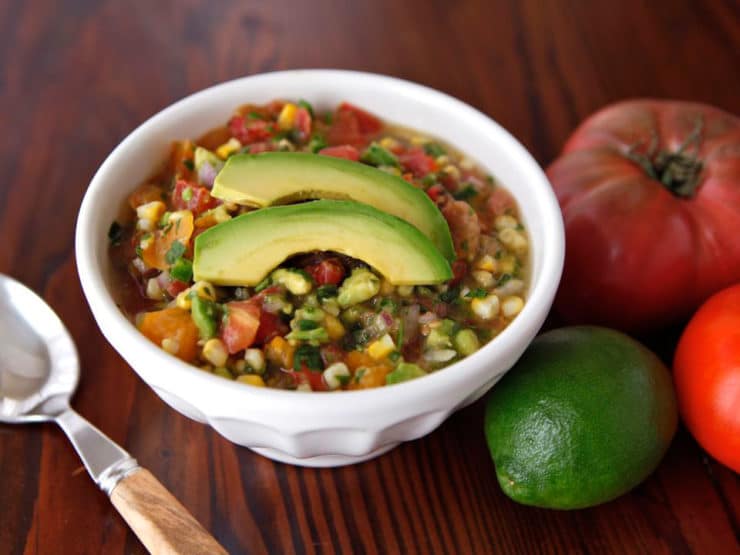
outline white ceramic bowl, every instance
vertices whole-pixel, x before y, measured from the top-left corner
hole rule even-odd
[[[550,308],[561,274],[564,252],[564,234],[559,208],[545,175],[523,146],[499,125],[472,107],[440,92],[402,80],[373,74],[331,70],[296,70],[256,75],[221,84],[190,96],[156,114],[125,138],[103,163],[90,183],[79,213],[76,232],[76,256],[81,283],[94,316],[105,337],[147,384],[168,404],[186,416],[212,426],[226,438],[276,460],[307,466],[335,466],[362,461],[386,452],[401,442],[425,436],[439,426],[451,413],[481,397],[514,364],[537,333]],[[166,156],[173,139],[196,137],[225,121],[236,107],[245,103],[263,103],[276,98],[305,98],[319,109],[330,109],[345,99],[390,121],[442,138],[465,153],[501,181],[517,200],[531,240],[532,276],[525,308],[497,338],[466,359],[421,379],[371,390],[315,394],[252,387],[208,374],[171,356],[142,336],[117,307],[111,295],[111,269],[107,253],[107,231],[129,193],[152,173]]]

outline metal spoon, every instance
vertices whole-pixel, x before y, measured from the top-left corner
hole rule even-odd
[[[68,405],[78,383],[79,371],[78,357],[72,338],[58,317],[43,300],[19,282],[0,274],[0,422],[9,424],[55,421],[66,433],[94,481],[110,498],[116,508],[151,553],[201,553],[218,554],[227,552],[162,485],[130,455],[72,409]]]

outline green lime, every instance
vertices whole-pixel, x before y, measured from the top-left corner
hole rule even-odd
[[[644,346],[620,332],[598,327],[579,326],[553,330],[538,337],[517,363],[492,390],[487,402],[485,421],[485,435],[495,464],[498,481],[505,493],[517,502],[547,508],[570,509],[588,507],[614,499],[639,484],[656,468],[668,447],[677,427],[677,410],[670,374],[662,362]]]

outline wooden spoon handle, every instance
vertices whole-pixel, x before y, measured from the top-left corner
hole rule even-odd
[[[206,554],[210,555],[227,554],[226,550],[211,536],[164,486],[147,470],[142,468],[127,476],[119,482],[113,490],[110,497],[113,504],[147,549],[154,554]]]

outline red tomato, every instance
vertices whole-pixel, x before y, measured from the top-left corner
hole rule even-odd
[[[323,373],[320,371],[313,371],[309,369],[304,365],[300,370],[294,372],[297,383],[308,383],[311,387],[312,391],[327,391],[328,387],[323,379]]]
[[[404,168],[412,172],[415,177],[419,178],[437,170],[437,164],[434,158],[426,154],[424,150],[420,147],[414,147],[398,155],[398,159]]]
[[[170,276],[168,272],[161,272],[157,278],[157,281],[160,287],[166,291],[170,297],[175,298],[180,293],[189,287],[188,283],[175,279]]]
[[[555,307],[568,322],[601,324],[633,332],[651,330],[685,317],[712,293],[740,280],[740,118],[705,105],[670,101],[637,100],[611,105],[586,120],[568,140],[561,156],[546,171],[562,207],[567,243],[565,267]]]
[[[209,191],[204,187],[192,184],[184,180],[178,180],[172,194],[172,203],[175,208],[179,210],[187,209],[192,211],[195,216],[218,205],[219,201],[211,196]],[[184,193],[187,198],[187,201],[183,196]]]
[[[312,277],[315,283],[320,286],[328,284],[337,285],[343,280],[345,272],[343,266],[340,261],[334,258],[330,258],[304,268]]]
[[[674,377],[680,413],[687,427],[699,443],[715,458],[740,474],[740,283],[712,296],[691,319],[679,342],[674,361]]]
[[[380,132],[382,128],[382,122],[373,115],[350,104],[345,102],[340,105],[335,113],[331,126],[327,133],[327,140],[330,145],[350,145],[361,148],[369,141],[370,137]]]
[[[272,123],[261,119],[249,119],[239,115],[235,115],[228,121],[228,126],[232,136],[239,140],[244,145],[266,140],[272,136]]]
[[[351,145],[339,145],[337,146],[332,146],[321,149],[317,154],[346,159],[354,161],[358,161],[360,156],[358,149]]]
[[[436,184],[429,187],[426,191],[427,195],[435,202],[446,192],[445,188],[441,184]]]
[[[221,331],[221,338],[230,354],[234,354],[249,347],[254,343],[260,323],[261,309],[256,303],[248,301],[234,301],[226,304],[226,315]]]
[[[267,343],[276,336],[283,336],[288,333],[289,329],[287,325],[282,321],[278,315],[262,310],[259,319],[259,326],[253,344],[262,345]]]
[[[310,114],[306,108],[301,107],[297,109],[295,117],[295,126],[300,136],[301,140],[304,140],[310,136],[312,123]]]

